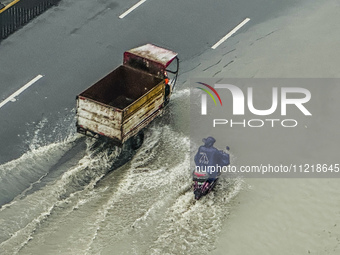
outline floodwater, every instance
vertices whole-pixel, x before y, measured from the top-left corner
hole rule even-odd
[[[213,246],[214,240],[208,236],[216,236],[228,211],[229,203],[243,187],[243,180],[222,181],[214,194],[207,199],[196,202],[193,197],[189,167],[189,140],[184,132],[165,124],[173,118],[171,110],[179,111],[178,106],[170,105],[168,113],[155,121],[147,131],[144,143],[130,162],[113,171],[107,172],[121,151],[117,148],[113,150],[107,147],[105,143],[100,144],[89,138],[85,138],[71,133],[66,140],[34,149],[16,160],[1,166],[2,196],[10,200],[10,195],[17,194],[13,201],[4,205],[0,210],[1,224],[0,247],[3,254],[176,254],[208,252]],[[176,92],[174,100],[185,106],[188,89]],[[40,143],[35,138],[31,143]]]
[[[339,42],[339,35],[335,33],[340,22],[338,12],[339,6],[336,1],[327,1],[326,5],[317,4],[291,14],[257,26],[233,38],[216,53],[209,52],[189,62],[179,80],[182,86],[178,86],[167,112],[147,129],[144,143],[130,162],[113,171],[107,172],[120,151],[73,133],[74,119],[68,116],[63,130],[69,133],[53,143],[47,143],[41,140],[41,133],[48,120],[44,120],[36,126],[36,130],[28,142],[31,149],[21,157],[0,166],[0,196],[2,206],[0,210],[0,254],[234,254],[340,254],[340,201],[339,190],[340,178],[304,178],[222,179],[215,191],[199,201],[195,201],[191,190],[189,125],[188,121],[189,77],[275,77],[282,78],[339,77],[338,69],[340,54],[334,42]],[[310,149],[322,159],[327,157],[339,162],[338,158],[334,158],[339,140],[338,136],[324,138],[324,131],[335,134],[339,121],[334,108],[329,114],[336,115],[330,129],[319,129],[320,135],[313,136]],[[232,159],[238,164],[252,164],[251,149],[262,141],[247,148],[244,139],[230,138]],[[304,156],[308,160],[308,154],[281,137],[267,141],[268,145],[279,141],[281,147],[290,150],[288,161]],[[269,145],[266,149],[269,155],[274,153]],[[318,110],[314,108],[313,115],[318,115]],[[226,55],[230,48],[237,49]],[[338,93],[340,89],[335,88],[333,93]],[[320,34],[328,36],[323,39]]]

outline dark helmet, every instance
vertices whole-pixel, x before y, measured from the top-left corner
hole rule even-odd
[[[216,141],[213,137],[207,137],[209,138],[205,138],[202,140],[204,143],[205,147],[212,147],[213,145]]]

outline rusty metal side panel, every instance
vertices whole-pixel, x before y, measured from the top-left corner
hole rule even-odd
[[[135,135],[141,130],[148,125],[154,119],[161,114],[162,114],[164,108],[159,108],[161,109],[158,109],[154,112],[147,118],[145,119],[141,122],[134,128],[132,129],[127,133],[123,136],[122,141],[123,143]]]
[[[121,130],[122,118],[123,112],[118,109],[99,103],[83,97],[78,97],[77,104],[77,121],[78,125],[87,130],[109,137],[121,140]]]
[[[138,111],[141,109],[139,108],[146,108],[149,103],[153,101],[161,95],[164,97],[165,85],[164,81],[162,81],[147,93],[137,100],[132,104],[126,108],[124,109],[122,122],[124,123],[125,122]],[[144,109],[145,112],[148,109]]]
[[[122,139],[122,134],[121,130],[101,124],[92,120],[91,120],[78,116],[77,122],[78,126],[83,127],[86,129],[98,134],[103,135],[110,138],[119,140],[120,142]]]
[[[121,123],[108,118],[106,116],[95,114],[95,113],[84,110],[78,110],[78,112],[77,116],[86,119],[91,120],[100,124],[103,125],[118,129],[120,129],[121,125]]]
[[[128,132],[135,127],[144,120],[149,117],[152,113],[162,107],[163,99],[161,93],[157,98],[138,110],[134,115],[125,122],[123,123],[122,128],[123,135]]]
[[[144,127],[154,118],[159,114],[154,114],[157,113],[161,113],[160,109],[162,108],[162,105],[164,101],[164,97],[163,93],[158,93],[158,94],[153,100],[149,101],[142,107],[137,111],[128,119],[123,123],[122,128],[122,135],[124,140],[128,139],[130,137],[135,133],[136,133]],[[153,115],[156,115],[151,118],[149,117]],[[143,122],[146,125],[142,125]],[[134,131],[136,132],[131,132]]]
[[[123,121],[122,120],[123,112],[120,110],[110,106],[82,97],[78,97],[78,111],[86,111],[98,116],[102,116],[111,120],[119,124]]]

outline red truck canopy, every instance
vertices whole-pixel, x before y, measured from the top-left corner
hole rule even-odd
[[[124,62],[123,60],[124,65],[127,65],[140,70],[148,72],[152,74],[163,78],[165,70],[177,56],[177,53],[151,44],[147,44],[124,52]]]

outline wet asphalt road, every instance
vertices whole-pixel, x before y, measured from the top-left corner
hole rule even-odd
[[[116,1],[104,0],[92,1],[86,0],[78,1],[64,0],[57,6],[52,8],[0,43],[0,101],[4,100],[39,74],[45,76],[17,97],[15,102],[9,102],[0,109],[0,142],[0,164],[19,157],[29,149],[30,141],[41,121],[48,122],[48,127],[43,132],[45,143],[53,142],[67,135],[69,125],[60,124],[61,120],[74,115],[75,99],[76,95],[109,72],[122,62],[122,55],[125,50],[147,43],[151,43],[177,51],[182,63],[180,71],[186,70],[186,66],[194,57],[211,50],[211,46],[247,17],[252,20],[237,32],[242,33],[255,24],[266,21],[294,7],[294,1],[265,0],[219,1],[212,3],[204,0],[190,1],[147,1],[121,20],[118,16],[134,5],[137,1]]]

